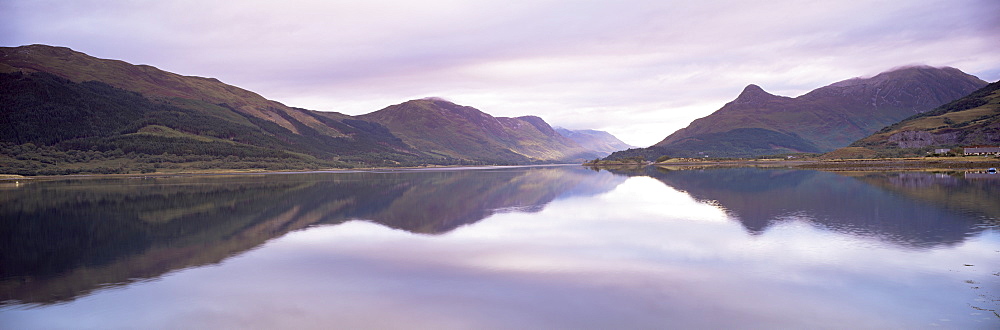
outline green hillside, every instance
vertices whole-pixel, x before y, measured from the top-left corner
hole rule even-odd
[[[116,88],[100,82],[76,83],[45,72],[0,74],[0,117],[2,121],[0,135],[4,152],[0,154],[0,165],[5,173],[28,175],[40,174],[117,173],[164,168],[192,167],[205,169],[218,168],[316,168],[345,167],[362,163],[372,154],[371,150],[386,150],[383,144],[394,143],[401,148],[407,147],[390,135],[369,134],[357,139],[337,138],[315,134],[311,136],[295,134],[275,124],[247,116],[228,116],[225,109],[219,108],[214,112],[201,111],[165,102],[152,101],[137,93]],[[416,158],[405,154],[396,154],[399,159]],[[348,131],[363,131],[357,128],[344,128]]]
[[[278,102],[272,101],[250,91],[226,84],[216,79],[193,76],[184,76],[161,70],[149,65],[135,65],[122,61],[96,58],[64,47],[56,47],[44,45],[30,45],[18,47],[0,47],[0,72],[46,72],[76,82],[98,81],[119,88],[140,93],[147,97],[163,100],[180,99],[202,101],[191,103],[185,102],[189,107],[200,108],[204,105],[222,105],[230,110],[248,116],[272,122],[295,133],[299,133],[297,127],[307,126],[331,136],[345,136],[346,132],[339,132],[334,128],[328,127],[305,112],[288,107]],[[198,109],[208,111],[212,109]]]
[[[438,161],[424,157],[380,125],[337,113],[326,113],[288,107],[255,94],[212,79],[177,75],[148,66],[136,66],[121,61],[98,59],[66,48],[33,45],[13,48],[0,47],[0,114],[4,120],[0,140],[4,152],[0,156],[0,172],[18,174],[119,173],[183,169],[262,169],[312,169],[337,167],[419,165]],[[69,156],[80,152],[99,153],[85,158]]]
[[[364,166],[403,166],[463,164],[517,164],[579,160],[593,155],[570,140],[563,138],[538,117],[496,118],[476,110],[474,116],[459,119],[416,111],[393,121],[391,116],[384,119],[394,124],[391,128],[375,121],[380,115],[360,117],[290,107],[212,78],[178,75],[146,65],[133,65],[122,61],[100,59],[62,47],[33,45],[0,49],[0,174],[22,174],[125,173],[201,169],[311,169]]]
[[[924,155],[933,149],[959,147],[977,145],[1000,145],[1000,82],[994,82],[966,96],[929,111],[915,115],[886,127],[879,131],[852,144],[851,147],[868,149],[881,156]]]

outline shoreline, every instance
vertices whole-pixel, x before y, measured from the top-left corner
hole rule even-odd
[[[293,174],[349,173],[380,172],[407,171],[430,171],[488,169],[503,168],[544,167],[569,166],[582,166],[579,164],[533,164],[529,165],[483,165],[479,166],[459,165],[441,165],[414,167],[381,167],[359,168],[338,168],[307,170],[275,170],[253,169],[221,169],[167,172],[137,173],[93,174],[50,175],[36,176],[27,176],[8,174],[0,174],[0,182],[26,180],[49,180],[83,178],[153,178],[183,176],[211,176],[246,175]]]
[[[583,164],[586,166],[599,167],[627,167],[642,166],[675,167],[773,167],[829,171],[929,171],[986,170],[990,168],[1000,168],[1000,159],[982,157],[972,158],[936,157],[934,158],[904,158],[870,159],[818,160],[722,160],[700,161],[681,161],[639,164]]]
[[[795,168],[831,171],[931,171],[980,170],[985,171],[990,168],[1000,168],[1000,159],[994,158],[964,159],[934,158],[932,159],[901,159],[867,160],[849,160],[827,161],[816,163],[799,165]]]
[[[971,158],[938,157],[934,158],[847,159],[835,160],[745,160],[670,161],[658,163],[588,164],[549,164],[469,166],[465,165],[443,166],[402,167],[338,168],[307,170],[224,169],[143,173],[113,174],[85,174],[30,176],[0,174],[0,181],[87,178],[116,178],[190,176],[257,175],[274,174],[346,173],[394,171],[458,170],[504,168],[567,166],[605,167],[609,168],[647,166],[689,168],[709,167],[763,167],[786,168],[841,172],[921,171],[987,170],[989,168],[1000,168],[1000,158],[975,157]]]

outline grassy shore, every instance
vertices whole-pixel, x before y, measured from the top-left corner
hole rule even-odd
[[[585,166],[615,168],[641,167],[652,165],[661,167],[682,169],[724,167],[773,167],[807,169],[827,171],[943,171],[966,170],[985,170],[989,168],[1000,168],[1000,158],[990,157],[925,157],[920,158],[854,159],[842,159],[832,160],[816,159],[780,160],[758,159],[704,160],[693,159],[689,160],[675,159],[667,162],[653,163],[604,163],[599,165],[585,164]],[[34,176],[0,174],[0,180],[8,180],[83,177],[148,177],[182,175],[223,175],[285,173],[347,172],[386,170],[442,169],[455,168],[465,168],[471,166],[449,166],[431,165],[420,167],[377,167],[344,169],[338,168],[307,170],[226,169],[163,169],[151,173],[91,174]],[[478,168],[491,166],[472,166]]]
[[[944,157],[936,158],[926,157],[924,158],[873,159],[839,160],[828,160],[811,163],[796,165],[795,168],[814,169],[828,171],[886,171],[909,170],[921,171],[974,170],[983,170],[1000,167],[1000,159],[992,157]]]
[[[799,159],[785,160],[763,159],[700,160],[696,159],[673,159],[667,162],[651,163],[623,163],[619,164],[609,163],[600,164],[595,167],[632,167],[650,165],[669,168],[674,167],[679,168],[738,167],[774,167],[808,169],[828,171],[938,171],[961,170],[985,170],[989,168],[1000,168],[1000,159],[993,157],[922,157],[916,158],[851,159]],[[595,166],[590,164],[584,164],[590,166]]]
[[[155,172],[143,173],[86,174],[52,175],[25,176],[13,174],[0,174],[0,181],[23,180],[27,179],[34,180],[67,178],[81,178],[100,177],[109,178],[120,177],[124,178],[135,177],[158,177],[181,176],[216,175],[272,174],[317,173],[340,173],[375,171],[422,170],[474,169],[500,167],[553,166],[564,166],[576,164],[544,164],[540,165],[479,165],[475,166],[465,165],[435,165],[400,167],[369,167],[314,169],[288,170],[248,169],[163,169]]]

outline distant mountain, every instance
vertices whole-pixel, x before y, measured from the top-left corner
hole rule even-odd
[[[433,132],[418,132],[421,128],[394,121],[388,110],[364,117],[294,108],[212,78],[179,75],[148,66],[97,58],[62,47],[31,45],[19,47],[0,47],[0,172],[24,174],[122,173],[182,168],[247,168],[300,169],[363,166],[409,166],[427,164],[519,164],[541,162],[572,161],[592,156],[574,142],[559,135],[538,117],[495,118],[477,111],[479,116],[503,122],[499,135],[475,133],[470,127],[488,122],[446,120],[427,124],[435,127]],[[376,118],[392,123],[403,135],[372,119]],[[448,133],[467,134],[464,140]],[[84,157],[78,155],[82,151],[90,152]]]
[[[462,159],[466,158],[486,160],[497,163],[521,163],[541,161],[567,161],[576,162],[595,157],[595,153],[588,151],[575,142],[559,134],[542,119],[533,115],[514,118],[494,117],[472,107],[458,105],[441,99],[428,98],[405,102],[357,117],[386,126],[406,143],[433,155]]]
[[[924,66],[912,66],[885,72],[870,78],[855,78],[835,83],[794,98],[772,95],[756,85],[748,85],[738,97],[709,116],[695,120],[687,127],[677,131],[653,146],[657,152],[676,157],[742,157],[797,152],[826,152],[845,146],[886,126],[908,117],[928,110],[968,94],[986,85],[984,81],[954,68],[936,68]]]
[[[559,127],[555,127],[556,132],[574,141],[586,149],[597,153],[600,157],[604,157],[616,151],[632,148],[634,147],[623,142],[613,135],[607,132],[598,130],[571,130]]]
[[[966,96],[926,112],[915,115],[885,128],[852,144],[849,151],[886,156],[922,155],[934,148],[948,148],[977,145],[1000,145],[1000,82],[994,82]]]

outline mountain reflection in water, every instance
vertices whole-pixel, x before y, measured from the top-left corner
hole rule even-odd
[[[647,167],[640,171],[611,170],[618,175],[652,177],[675,189],[686,192],[696,199],[721,207],[751,234],[758,235],[782,221],[804,221],[823,228],[853,235],[876,238],[883,241],[913,248],[927,248],[957,244],[986,229],[1000,224],[1000,186],[994,182],[978,182],[955,176],[927,173],[886,173],[876,172],[844,174],[799,170],[744,168],[688,169],[671,169],[659,167]]]
[[[0,327],[20,329],[81,328],[556,328],[973,328],[997,328],[1000,239],[996,180],[971,178],[961,173],[831,173],[777,169],[677,169],[593,170],[578,166],[144,178],[78,178],[0,182],[0,276]]]
[[[535,212],[560,196],[591,195],[609,191],[626,179],[605,173],[601,175],[580,167],[549,167],[482,170],[373,172],[344,173],[121,178],[90,178],[0,183],[0,239],[3,243],[0,266],[0,304],[50,304],[70,300],[98,289],[153,278],[174,270],[217,263],[292,231],[323,224],[337,224],[352,220],[364,220],[415,233],[441,234],[501,212]]]

